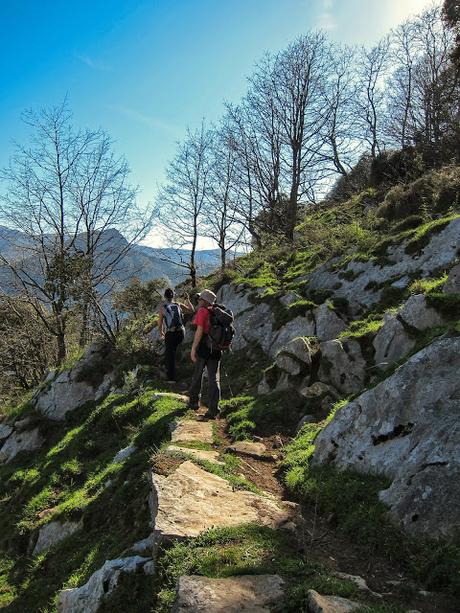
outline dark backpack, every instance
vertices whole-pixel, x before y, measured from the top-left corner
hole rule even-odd
[[[182,312],[180,306],[176,303],[165,303],[164,306],[164,317],[166,325],[167,331],[175,328],[179,328],[183,326],[183,317]]]
[[[233,327],[234,317],[232,311],[228,309],[223,305],[214,304],[210,309],[210,328],[206,338],[208,347],[211,351],[226,351],[230,349],[235,332],[234,325]]]

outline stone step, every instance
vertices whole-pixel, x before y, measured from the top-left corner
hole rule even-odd
[[[178,582],[176,601],[172,611],[176,613],[239,613],[243,611],[247,613],[268,613],[282,601],[284,583],[280,576],[274,575],[249,575],[225,578],[212,578],[197,576],[181,576]]]
[[[250,523],[255,523],[273,528],[294,529],[299,507],[290,503],[278,503],[275,498],[269,495],[265,496],[242,490],[235,490],[225,479],[207,472],[190,461],[185,461],[168,476],[151,474],[151,485],[152,489],[151,504],[155,537],[156,543],[187,537],[196,537],[209,528],[235,526]]]
[[[324,596],[313,590],[309,590],[307,595],[308,609],[308,613],[350,613],[362,607],[360,603],[336,596]]]
[[[208,422],[202,422],[191,420],[183,420],[172,424],[171,442],[175,443],[178,442],[200,442],[209,444],[213,444],[213,436],[212,423]]]
[[[237,441],[231,445],[226,448],[226,452],[227,451],[234,454],[244,455],[255,459],[262,460],[274,461],[275,459],[273,455],[268,452],[266,446],[262,443],[247,441]]]

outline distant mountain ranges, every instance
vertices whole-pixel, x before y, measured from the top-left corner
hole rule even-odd
[[[121,287],[126,286],[132,278],[137,277],[143,282],[154,278],[165,278],[165,285],[175,286],[186,279],[188,273],[187,269],[180,265],[182,261],[187,261],[191,251],[184,249],[177,250],[172,248],[154,248],[143,245],[133,245],[124,257],[118,269],[112,274]],[[28,258],[27,253],[32,244],[31,239],[24,233],[0,225],[0,254],[10,261],[19,258]],[[109,251],[112,258],[112,255],[124,251],[128,245],[127,241],[117,229],[109,229],[104,232],[99,255],[101,261],[106,258]],[[220,266],[220,253],[218,249],[196,251],[197,270],[200,276],[206,275]],[[0,281],[4,290],[8,283],[9,273],[8,269],[0,264]],[[84,234],[76,238],[75,249],[83,248]]]

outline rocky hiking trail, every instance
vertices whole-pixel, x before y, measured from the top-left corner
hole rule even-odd
[[[342,581],[353,585],[355,595],[350,599],[322,594],[313,589],[306,590],[300,611],[319,613],[340,613],[350,611],[455,611],[448,599],[419,589],[376,551],[371,556],[336,533],[331,525],[331,518],[321,516],[316,508],[303,508],[289,499],[280,478],[283,450],[287,436],[256,437],[253,441],[232,441],[227,434],[227,423],[223,417],[210,421],[198,421],[207,408],[201,407],[197,414],[191,411],[171,424],[171,442],[153,456],[150,476],[151,490],[150,504],[153,520],[153,550],[161,569],[161,553],[185,539],[195,539],[214,530],[252,526],[264,527],[282,534],[286,549],[289,553],[327,576],[323,582]],[[197,574],[179,576],[172,610],[178,613],[186,612],[293,611],[289,601],[291,577],[276,573],[249,574],[240,568],[231,576],[208,577]],[[224,469],[231,457],[233,470],[231,479]],[[249,553],[251,547],[251,539],[249,534],[246,545]],[[278,560],[271,559],[271,566],[276,568]]]

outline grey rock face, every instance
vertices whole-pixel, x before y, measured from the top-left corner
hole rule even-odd
[[[297,375],[311,367],[313,351],[308,339],[301,337],[297,337],[292,340],[277,353],[275,360],[276,365],[282,370],[293,376]]]
[[[252,309],[242,313],[235,318],[235,335],[232,346],[234,350],[244,349],[251,341],[258,342],[264,351],[268,352],[270,347],[273,333],[274,317],[269,305],[265,303],[260,303]]]
[[[244,287],[239,289],[232,285],[228,284],[222,286],[217,293],[217,302],[223,304],[232,311],[234,316],[236,317],[242,313],[242,312],[252,308],[253,304],[249,300],[247,294],[244,290]]]
[[[384,319],[385,323],[375,336],[373,343],[375,350],[375,365],[384,370],[404,356],[414,348],[415,344],[415,340],[409,336],[402,324],[396,316],[389,314],[385,314]]]
[[[434,309],[428,306],[424,294],[411,296],[403,306],[398,313],[399,317],[403,319],[406,323],[420,331],[442,324],[443,320],[440,314]]]
[[[383,265],[372,261],[364,262],[353,261],[348,266],[346,270],[354,273],[354,278],[350,280],[339,278],[340,271],[331,269],[332,260],[318,268],[310,275],[306,277],[300,277],[299,280],[308,279],[308,287],[313,290],[330,290],[335,297],[346,298],[352,302],[364,308],[368,308],[380,300],[382,290],[373,291],[372,286],[384,284],[416,272],[422,275],[428,275],[437,270],[447,269],[456,262],[457,251],[460,247],[460,217],[451,222],[439,232],[431,237],[429,242],[421,251],[419,257],[414,258],[412,254],[405,254],[406,242],[394,247],[388,250],[389,264]]]
[[[129,457],[136,451],[136,447],[134,445],[130,445],[126,447],[117,452],[112,461],[114,463],[118,463],[122,462]]]
[[[314,311],[316,323],[316,335],[319,341],[326,341],[336,339],[340,334],[340,333],[346,329],[346,323],[325,303],[321,305]]]
[[[106,561],[102,567],[91,576],[87,583],[80,587],[71,589],[63,590],[59,595],[57,608],[59,613],[95,613],[97,612],[104,597],[112,593],[117,586],[122,573],[134,573],[152,560],[139,556],[132,556],[134,557],[124,558]]]
[[[299,316],[292,320],[291,320],[276,333],[272,337],[270,346],[268,350],[269,355],[274,357],[279,351],[294,339],[301,337],[311,336],[312,326],[312,320],[307,317]]]
[[[336,389],[344,394],[348,394],[357,392],[363,388],[365,380],[366,370],[366,363],[363,357],[359,343],[353,339],[341,341],[337,339],[324,342],[320,344],[321,361],[318,376],[319,380],[324,383],[330,384]]]
[[[17,432],[15,431],[6,439],[3,445],[0,449],[0,463],[8,463],[14,459],[19,452],[26,451],[33,451],[40,448],[45,441],[38,428],[32,430]]]
[[[65,538],[71,535],[81,528],[82,523],[76,522],[68,522],[52,521],[40,528],[38,538],[33,551],[33,555],[35,556],[48,549]]]
[[[100,344],[93,344],[88,348],[83,357],[72,369],[62,372],[50,383],[48,388],[39,393],[34,400],[35,408],[47,418],[58,421],[65,419],[66,414],[88,402],[100,400],[109,390],[113,382],[113,373],[107,370],[107,363],[105,359],[108,350]]]
[[[454,266],[449,273],[448,278],[444,286],[443,291],[446,293],[460,293],[460,263]]]
[[[13,428],[12,426],[8,424],[0,423],[0,441],[5,439],[9,437],[12,433],[13,432]]]
[[[350,468],[361,472],[384,474],[392,480],[391,486],[381,494],[383,501],[390,506],[391,512],[406,529],[415,533],[446,534],[460,522],[460,382],[460,337],[437,340],[413,356],[391,376],[338,411],[332,421],[315,439],[314,463],[332,463],[341,469]]]
[[[268,613],[282,601],[284,582],[281,577],[274,575],[252,575],[218,579],[199,576],[181,576],[178,583],[176,600],[172,613],[238,613],[245,611],[252,613]]]

